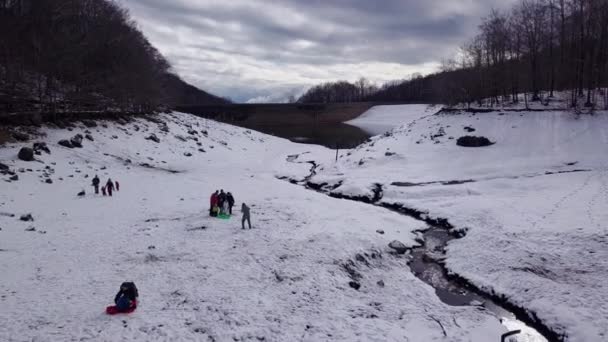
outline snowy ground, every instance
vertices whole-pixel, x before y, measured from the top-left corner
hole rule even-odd
[[[415,243],[413,230],[422,228],[422,223],[377,207],[328,197],[278,179],[277,175],[304,178],[311,165],[286,162],[288,155],[310,152],[319,161],[329,166],[334,151],[311,145],[303,145],[178,113],[159,116],[166,125],[139,119],[126,124],[106,122],[106,127],[89,128],[95,141],[84,140],[84,149],[61,148],[56,142],[87,130],[80,123],[72,130],[43,127],[37,140],[48,142],[52,155],[43,154],[34,162],[17,161],[16,153],[23,144],[8,144],[0,149],[0,161],[18,173],[19,181],[6,182],[10,176],[0,176],[0,340],[5,341],[204,341],[497,341],[505,330],[496,317],[481,308],[445,306],[435,295],[434,290],[413,276],[406,265],[407,257],[389,254],[387,243],[396,238],[411,246]],[[251,205],[254,230],[241,230],[239,217],[221,221],[207,216],[209,194],[219,188],[234,192],[237,209],[243,201]],[[102,311],[110,303],[121,281],[133,280],[140,289],[140,308],[129,316],[107,316]],[[120,182],[120,191],[111,198],[93,195],[89,184],[96,173],[104,181],[109,177]],[[452,267],[458,270],[461,257],[455,247]],[[31,212],[35,222],[21,222],[18,216]],[[162,142],[144,140],[154,132]],[[348,286],[351,280],[361,284],[359,291]],[[88,194],[82,199],[75,195],[84,188]],[[596,251],[594,262],[601,263],[601,251]],[[587,324],[600,321],[601,317],[583,320]],[[590,308],[581,305],[580,313]],[[481,253],[465,257],[479,258]],[[351,170],[347,163],[339,166]],[[605,200],[601,192],[597,201]]]
[[[383,185],[383,203],[396,203],[429,212],[430,216],[445,218],[458,229],[467,230],[466,237],[450,242],[446,261],[448,268],[485,289],[507,297],[509,301],[536,313],[541,320],[557,332],[566,334],[569,341],[608,341],[608,238],[608,155],[608,112],[598,112],[593,115],[577,115],[565,112],[495,112],[475,114],[464,113],[429,115],[424,110],[416,114],[404,107],[404,124],[389,135],[373,137],[371,141],[341,156],[338,163],[323,163],[311,181],[324,184],[336,194],[373,197],[372,189],[376,182]],[[454,141],[463,135],[483,135],[496,144],[481,148],[458,147]],[[391,111],[400,111],[396,105]]]

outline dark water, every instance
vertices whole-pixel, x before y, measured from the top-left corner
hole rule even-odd
[[[456,306],[479,306],[493,313],[500,319],[503,324],[513,330],[518,328],[521,332],[507,341],[528,342],[548,342],[540,332],[520,321],[515,314],[507,310],[488,296],[478,293],[464,284],[450,278],[442,263],[445,256],[445,248],[449,241],[455,238],[442,228],[432,227],[423,233],[424,244],[412,249],[412,258],[409,264],[410,268],[414,275],[434,288],[437,295],[445,304]]]
[[[341,149],[353,148],[362,143],[372,135],[357,127],[341,123],[341,124],[296,125],[274,126],[252,126],[248,128],[265,133],[288,139],[291,141],[301,143],[322,145],[332,149],[337,147]]]

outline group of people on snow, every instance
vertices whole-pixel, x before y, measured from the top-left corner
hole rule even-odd
[[[119,191],[120,189],[120,185],[118,181],[114,181],[114,182],[109,178],[105,184],[105,185],[101,187],[101,189],[103,196],[107,195],[111,197],[114,190]],[[95,193],[95,194],[99,194],[100,178],[96,175],[92,180],[92,186],[94,187]]]
[[[210,200],[210,216],[217,217],[221,215],[232,215],[233,211],[233,207],[235,203],[235,200],[231,192],[226,192],[226,194],[223,189],[221,190],[217,190],[211,195]],[[251,229],[250,208],[243,202],[241,206],[242,218],[241,222],[242,226],[242,229],[245,229],[245,222],[247,222],[249,229]]]
[[[210,201],[210,216],[215,217],[222,215],[232,215],[232,209],[234,205],[235,201],[233,195],[229,192],[225,193],[223,189],[219,191],[216,190],[211,196]]]

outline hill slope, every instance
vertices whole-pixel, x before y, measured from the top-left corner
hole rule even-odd
[[[386,244],[396,238],[410,246],[415,245],[415,230],[425,226],[419,222],[380,208],[327,197],[276,178],[280,175],[302,178],[310,173],[310,164],[293,163],[296,154],[317,156],[321,162],[329,163],[335,152],[318,146],[304,145],[183,114],[175,113],[122,123],[99,121],[100,126],[88,128],[95,141],[85,140],[81,149],[59,147],[58,141],[88,130],[80,123],[71,130],[42,127],[39,140],[47,142],[52,154],[41,154],[34,163],[16,160],[17,152],[25,143],[7,145],[0,149],[0,161],[18,174],[19,181],[5,182],[11,175],[2,176],[0,199],[0,287],[0,340],[11,341],[43,339],[64,340],[128,340],[151,341],[177,340],[256,341],[346,341],[361,340],[404,341],[494,341],[506,330],[492,314],[480,308],[445,306],[435,295],[434,290],[412,275],[407,266],[407,257],[393,255]],[[237,201],[237,211],[243,201],[252,207],[253,230],[241,230],[239,215],[226,221],[208,217],[209,194],[220,188],[233,192]],[[140,307],[130,316],[110,317],[103,313],[122,281],[133,280],[140,289]],[[120,182],[120,190],[112,198],[93,195],[90,183],[94,174]],[[34,222],[21,222],[18,216],[31,212]],[[145,139],[155,133],[161,143]],[[352,281],[361,286],[357,291],[349,285]],[[76,196],[83,188],[87,194],[83,197]]]

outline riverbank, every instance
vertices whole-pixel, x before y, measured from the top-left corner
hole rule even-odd
[[[445,265],[452,272],[481,289],[527,310],[568,341],[600,341],[607,335],[608,312],[599,304],[607,301],[608,291],[603,280],[608,274],[606,215],[604,208],[608,207],[608,175],[604,153],[607,142],[608,122],[606,114],[602,112],[592,115],[577,115],[559,111],[521,113],[496,111],[488,113],[444,113],[433,116],[423,112],[408,116],[401,127],[386,135],[374,137],[369,142],[341,155],[338,163],[319,163],[316,174],[309,182],[335,196],[374,200],[379,205],[411,208],[432,218],[446,218],[456,232],[467,234],[464,238],[451,241],[446,250]],[[492,142],[491,146],[476,148],[457,146],[456,139],[466,135],[485,136]]]

